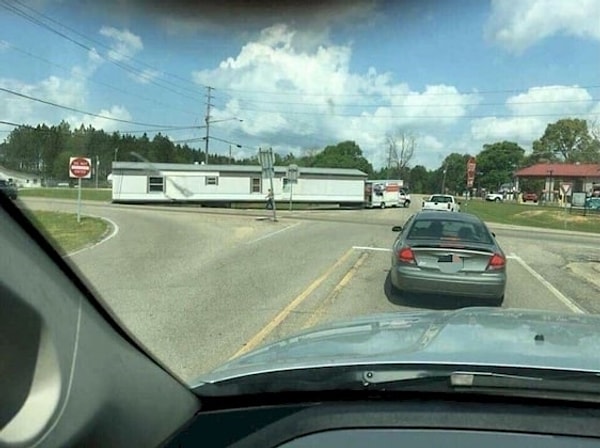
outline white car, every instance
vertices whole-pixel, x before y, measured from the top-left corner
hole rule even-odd
[[[503,194],[499,193],[488,193],[485,198],[486,201],[501,202],[502,202],[504,198]]]

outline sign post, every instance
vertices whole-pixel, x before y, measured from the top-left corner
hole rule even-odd
[[[564,210],[564,229],[568,228],[567,227],[567,196],[572,194],[571,193],[572,189],[572,184],[570,183],[562,183],[560,187],[562,193],[562,197]]]
[[[70,157],[69,166],[69,174],[70,178],[78,178],[78,188],[77,211],[77,222],[80,223],[81,219],[81,197],[82,179],[84,178],[89,179],[91,176],[91,159],[82,157]]]
[[[467,163],[467,189],[468,191],[473,188],[475,176],[476,168],[476,161],[475,157],[470,157]]]
[[[292,211],[292,202],[293,188],[293,184],[297,183],[298,175],[299,173],[298,166],[294,164],[290,164],[288,168],[287,177],[288,181],[290,184],[290,192],[289,211]]]
[[[270,188],[272,199],[273,221],[277,222],[276,212],[276,208],[274,190],[273,182],[274,168],[274,160],[272,148],[270,148],[267,150],[263,150],[259,147],[259,159],[262,169],[263,178],[268,176],[270,183]]]

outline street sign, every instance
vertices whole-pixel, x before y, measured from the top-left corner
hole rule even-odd
[[[572,188],[572,184],[570,183],[562,183],[560,187],[562,192],[564,196],[568,196],[571,195]]]
[[[472,188],[474,184],[475,175],[476,167],[476,161],[475,157],[470,157],[467,163],[467,188]]]
[[[69,176],[72,178],[83,179],[87,179],[91,178],[91,159],[82,157],[70,157],[69,166]]]
[[[290,164],[288,168],[286,177],[290,183],[297,183],[299,172],[298,166],[294,164]]]

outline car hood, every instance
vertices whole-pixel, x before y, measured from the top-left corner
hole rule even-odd
[[[532,310],[474,307],[450,311],[400,312],[376,315],[324,325],[262,347],[230,361],[198,379],[194,384],[212,383],[249,375],[278,371],[318,367],[350,365],[428,364],[526,367],[600,372],[600,316],[569,314]]]

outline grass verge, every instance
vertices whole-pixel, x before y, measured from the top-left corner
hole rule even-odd
[[[78,224],[76,214],[48,211],[30,210],[26,212],[30,218],[36,225],[41,232],[50,240],[61,254],[64,255],[100,241],[110,230],[110,225],[106,221],[99,218],[81,216],[81,220]]]
[[[19,196],[24,197],[41,197],[59,199],[66,199],[77,200],[77,188],[23,188],[19,190]],[[106,189],[82,188],[81,195],[82,200],[106,201],[105,202],[111,201],[112,197],[112,190]]]
[[[546,228],[578,231],[596,233],[600,233],[600,215],[592,213],[585,216],[579,211],[566,212],[560,207],[528,204],[519,204],[507,202],[499,203],[476,200],[462,201],[461,211],[476,215],[487,222],[505,224]]]

